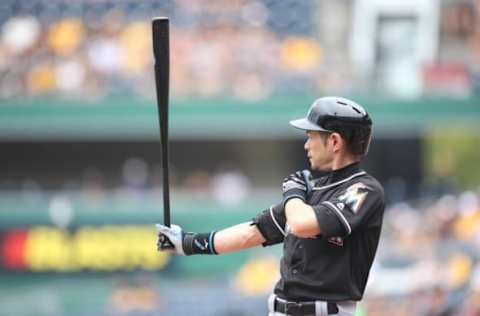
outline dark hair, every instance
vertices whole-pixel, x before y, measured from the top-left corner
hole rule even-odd
[[[332,123],[326,128],[341,135],[341,137],[345,140],[347,149],[352,154],[360,156],[365,156],[368,152],[370,142],[371,138],[371,126],[366,126],[364,125],[360,126],[357,124],[346,124],[344,123],[340,124]]]

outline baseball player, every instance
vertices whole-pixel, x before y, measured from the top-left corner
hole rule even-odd
[[[157,225],[159,236],[157,246],[160,251],[170,251],[180,255],[207,254],[222,254],[260,245],[267,246],[283,242],[283,256],[281,260],[281,277],[268,301],[269,316],[291,315],[318,316],[335,315],[354,316],[356,308],[356,303],[362,299],[371,266],[375,256],[380,235],[385,204],[383,190],[379,182],[360,168],[359,162],[367,154],[371,138],[372,122],[367,112],[358,104],[348,99],[337,97],[325,97],[315,100],[306,117],[289,122],[293,127],[306,131],[307,140],[304,146],[312,169],[328,172],[323,176],[314,180],[308,170],[298,171],[285,178],[282,185],[283,201],[261,212],[251,221],[221,230],[204,233],[186,233],[177,224],[170,227]]]

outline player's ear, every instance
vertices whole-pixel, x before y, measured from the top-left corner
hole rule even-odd
[[[333,147],[334,152],[336,152],[338,151],[345,146],[345,144],[344,140],[339,133],[334,132],[329,135],[330,141]]]

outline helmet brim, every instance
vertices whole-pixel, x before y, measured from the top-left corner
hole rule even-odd
[[[292,126],[298,129],[309,131],[318,131],[331,132],[311,122],[306,118],[302,118],[302,119],[293,120],[289,122]]]

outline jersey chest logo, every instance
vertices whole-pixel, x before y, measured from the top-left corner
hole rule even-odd
[[[370,188],[364,184],[359,182],[352,185],[347,189],[345,193],[339,196],[338,199],[348,206],[356,214],[363,204],[368,194]]]

